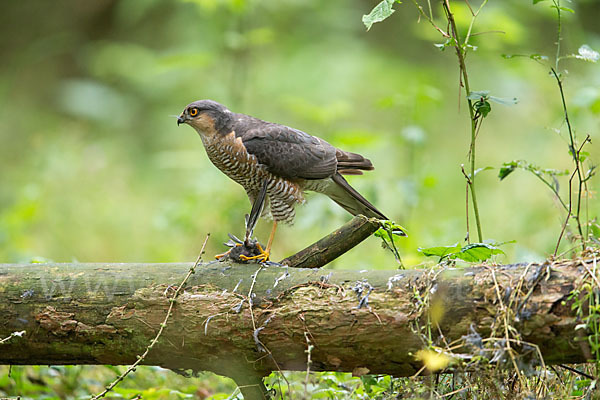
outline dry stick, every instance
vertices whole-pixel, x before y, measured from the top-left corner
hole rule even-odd
[[[373,234],[380,226],[379,221],[375,218],[368,218],[362,215],[358,215],[338,229],[316,242],[295,254],[279,262],[294,268],[320,268],[351,249]]]
[[[170,304],[165,318],[161,324],[158,332],[141,356],[139,356],[136,362],[129,366],[127,370],[113,381],[103,392],[91,398],[93,400],[97,400],[104,397],[107,394],[130,373],[135,370],[138,365],[142,362],[153,347],[157,342],[162,334],[171,315],[176,299],[190,277],[195,271],[196,268],[200,262],[205,250],[206,244],[211,234],[207,234],[197,259],[173,295],[169,300]]]
[[[19,332],[14,332],[9,335],[9,336],[5,338],[0,340],[0,344],[3,344],[7,342],[14,337],[21,337],[27,332],[25,331],[17,331]]]

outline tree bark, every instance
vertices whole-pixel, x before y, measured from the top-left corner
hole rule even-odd
[[[453,341],[468,342],[469,334],[487,338],[507,315],[513,315],[511,323],[523,340],[538,346],[547,364],[585,362],[590,356],[574,329],[577,322],[570,307],[569,295],[592,262],[573,261],[563,263],[472,267],[464,269],[360,271],[298,269],[213,262],[199,266],[176,301],[173,314],[162,336],[143,363],[178,370],[208,370],[237,379],[255,382],[273,370],[306,370],[306,331],[313,346],[311,371],[349,371],[359,375],[366,373],[411,376],[423,366],[413,355],[425,347],[422,327],[432,327],[429,334],[434,344]],[[22,265],[0,264],[0,340],[17,331],[27,331],[22,337],[14,337],[1,345],[0,364],[132,364],[155,335],[164,317],[174,290],[189,269],[191,264],[40,264]]]

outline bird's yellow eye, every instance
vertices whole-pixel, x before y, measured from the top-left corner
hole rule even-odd
[[[197,116],[199,112],[197,108],[191,108],[189,111],[189,115],[193,117]]]

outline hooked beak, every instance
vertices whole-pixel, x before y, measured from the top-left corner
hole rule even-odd
[[[181,124],[186,122],[186,120],[183,114],[181,114],[177,119],[177,125],[179,126]]]

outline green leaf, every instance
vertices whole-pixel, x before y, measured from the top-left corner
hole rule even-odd
[[[474,105],[475,110],[481,114],[484,119],[491,111],[491,107],[490,103],[486,100],[481,100],[477,102]]]
[[[449,258],[457,258],[469,262],[475,262],[486,261],[494,255],[505,254],[503,251],[496,246],[490,244],[484,243],[473,243],[469,244],[462,248],[460,252],[454,254]]]
[[[584,162],[587,158],[589,156],[589,152],[583,150],[578,153],[575,154],[578,154],[580,163],[581,162]],[[571,147],[568,152],[568,153],[572,158],[573,156],[573,152]]]
[[[395,234],[401,236],[406,236],[407,230],[402,226],[390,220],[380,220],[381,227],[373,234],[377,237],[383,238],[391,240],[389,233]]]
[[[540,2],[541,2],[546,0],[533,0],[533,3],[534,5]]]
[[[600,226],[599,224],[594,222],[590,222],[590,228],[592,235],[596,238],[600,239]]]
[[[368,32],[374,23],[380,22],[384,20],[390,16],[395,12],[392,7],[395,2],[401,3],[400,1],[394,0],[383,0],[376,6],[372,10],[368,15],[363,15],[362,20]]]
[[[441,246],[426,248],[418,248],[418,251],[422,253],[426,256],[436,256],[442,259],[457,253],[461,251],[461,247],[457,242],[455,245],[449,246]]]
[[[485,167],[479,168],[474,171],[474,175],[476,176],[479,173],[483,171],[495,169],[493,167],[489,166]],[[470,175],[469,173],[469,177],[471,177]]]
[[[501,181],[502,180],[512,173],[518,166],[518,162],[516,161],[511,161],[513,162],[504,163],[502,167],[500,168],[498,177]]]
[[[566,7],[563,6],[559,7],[560,10],[572,13],[576,13],[575,12],[573,9]]]
[[[444,51],[446,47],[452,47],[456,45],[456,41],[452,38],[448,38],[444,43],[434,43],[434,46],[441,50],[439,51]]]
[[[439,256],[441,262],[444,258],[453,259],[459,259],[468,262],[477,262],[486,261],[494,255],[505,254],[498,246],[508,243],[513,243],[514,241],[510,242],[498,243],[472,243],[461,247],[458,243],[451,246],[442,246],[427,248],[420,248],[417,250],[421,252],[426,256]]]
[[[536,175],[541,176],[546,176],[554,179],[558,176],[568,175],[569,171],[567,170],[543,169],[533,164],[531,164],[523,160],[516,160],[518,161],[505,162],[500,169],[498,177],[502,180],[505,178],[517,168],[523,169],[531,172]]]

